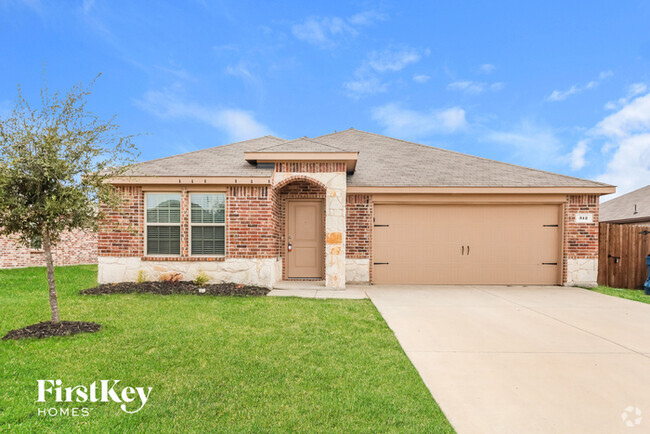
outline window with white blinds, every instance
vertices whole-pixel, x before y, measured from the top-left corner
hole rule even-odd
[[[146,205],[146,255],[180,255],[180,246],[181,198],[180,193],[147,193],[145,197]]]
[[[192,193],[190,196],[191,212],[190,221],[190,242],[192,255],[202,256],[225,255],[225,210],[226,198],[224,193]]]

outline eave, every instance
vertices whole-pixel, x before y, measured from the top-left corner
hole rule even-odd
[[[569,187],[479,187],[458,186],[436,187],[416,187],[418,186],[394,187],[353,186],[347,185],[347,193],[367,193],[365,194],[380,193],[411,194],[430,194],[434,193],[445,194],[589,194],[602,195],[615,193],[617,187],[611,186]]]
[[[358,152],[262,152],[244,152],[244,159],[251,164],[270,162],[274,163],[277,162],[345,162],[347,173],[353,173],[356,167],[358,156]]]

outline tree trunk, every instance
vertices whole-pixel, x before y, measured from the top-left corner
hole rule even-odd
[[[57,324],[60,320],[59,311],[54,274],[54,267],[51,248],[51,241],[49,232],[46,228],[43,233],[43,247],[45,255],[47,270],[47,277],[49,288],[49,299],[52,315],[52,322]]]

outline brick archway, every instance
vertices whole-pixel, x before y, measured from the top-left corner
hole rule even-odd
[[[322,183],[307,176],[298,175],[285,179],[274,186],[272,190],[272,197],[274,221],[275,233],[279,255],[282,259],[282,279],[288,279],[287,237],[287,213],[289,201],[306,200],[319,200],[323,202],[323,208],[324,210],[327,191],[327,187]],[[325,232],[326,217],[324,212],[320,223],[323,236],[322,244],[323,246],[323,261],[321,267],[321,278],[325,280],[325,258],[326,254],[325,247]]]
[[[273,191],[278,191],[290,184],[302,181],[303,182],[307,182],[315,185],[321,188],[325,193],[327,190],[327,186],[321,182],[311,177],[304,175],[293,175],[289,177],[284,179],[273,186]]]

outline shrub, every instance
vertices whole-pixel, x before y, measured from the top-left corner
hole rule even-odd
[[[147,281],[146,274],[144,271],[145,270],[139,270],[136,281],[138,283],[143,283]]]
[[[201,286],[206,284],[210,279],[203,271],[199,271],[198,275],[197,276],[193,282],[194,282],[194,284]]]

